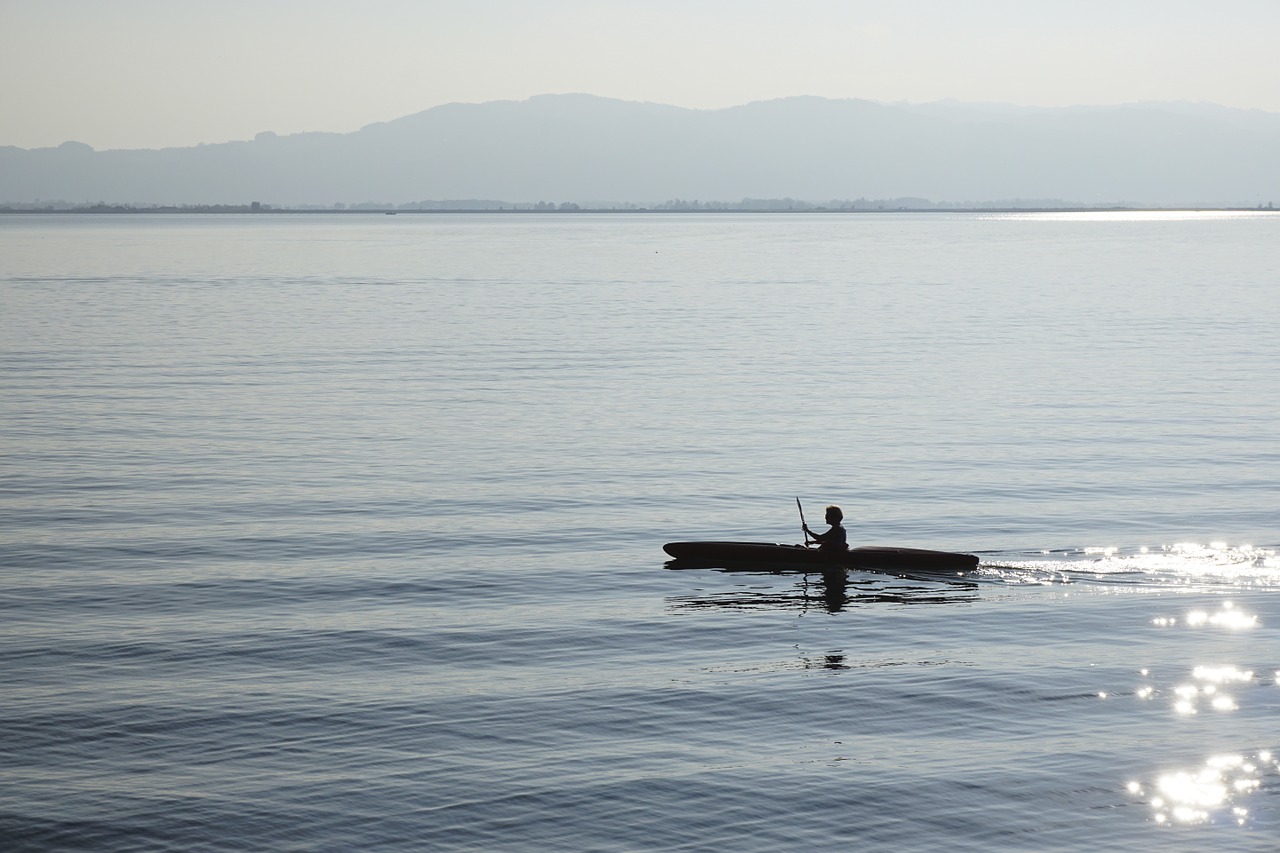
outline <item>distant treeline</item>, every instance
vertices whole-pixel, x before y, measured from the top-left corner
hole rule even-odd
[[[70,203],[63,201],[46,201],[38,200],[30,203],[8,202],[0,204],[0,213],[56,213],[60,212],[77,213],[244,213],[277,212],[277,208],[257,202],[241,205],[218,204],[214,205],[164,205],[104,203]]]
[[[438,200],[398,203],[372,201],[353,204],[337,203],[329,206],[309,204],[275,205],[254,201],[246,204],[198,204],[164,205],[140,203],[79,203],[45,200],[0,203],[0,213],[191,213],[214,214],[261,213],[529,212],[536,213],[593,212],[853,211],[1084,210],[1152,209],[1157,206],[1125,202],[1087,204],[1059,199],[1016,199],[952,202],[911,197],[888,199],[866,199],[813,202],[793,198],[767,199],[746,198],[735,202],[672,199],[657,203],[611,202],[511,202],[478,199]],[[1270,202],[1257,209],[1275,209]]]

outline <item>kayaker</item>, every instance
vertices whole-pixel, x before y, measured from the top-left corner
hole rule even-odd
[[[807,538],[805,543],[808,544],[808,538],[819,544],[819,550],[833,550],[840,551],[847,550],[847,537],[845,529],[842,524],[843,518],[843,513],[840,507],[833,505],[826,507],[825,517],[826,523],[830,525],[830,529],[822,534],[815,534],[808,528],[807,524],[803,525],[803,530]]]

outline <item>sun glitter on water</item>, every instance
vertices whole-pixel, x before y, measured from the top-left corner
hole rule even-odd
[[[1147,786],[1135,780],[1128,783],[1127,790],[1133,796],[1148,800],[1153,812],[1153,821],[1158,824],[1193,824],[1213,822],[1225,819],[1243,826],[1249,818],[1249,811],[1240,801],[1261,787],[1263,775],[1280,770],[1280,764],[1273,760],[1272,752],[1263,750],[1252,756],[1228,753],[1211,756],[1201,767],[1164,773]]]
[[[1232,602],[1228,601],[1223,603],[1219,610],[1212,612],[1200,609],[1191,610],[1183,617],[1181,624],[1194,628],[1206,626],[1224,628],[1230,630],[1242,630],[1256,627],[1259,623],[1257,615],[1246,613],[1237,609]],[[1162,627],[1172,627],[1180,624],[1177,617],[1161,616],[1153,619],[1153,624]]]
[[[1261,548],[1249,544],[1233,545],[1220,540],[1206,544],[1183,542],[1155,547],[1091,546],[1058,550],[1042,550],[1034,557],[995,560],[985,567],[987,575],[1001,578],[1008,583],[1066,583],[1079,580],[1104,581],[1128,581],[1141,576],[1144,581],[1169,585],[1181,590],[1200,587],[1219,588],[1224,585],[1239,589],[1264,589],[1280,588],[1280,557],[1275,549]]]
[[[1193,682],[1177,685],[1173,691],[1175,698],[1173,710],[1180,715],[1188,716],[1197,714],[1204,705],[1215,711],[1238,711],[1239,706],[1230,694],[1223,692],[1223,688],[1233,684],[1251,684],[1254,680],[1254,673],[1250,670],[1241,670],[1233,665],[1211,667],[1199,666],[1192,671]],[[1151,695],[1150,689],[1144,694],[1140,689],[1139,694],[1143,699]]]

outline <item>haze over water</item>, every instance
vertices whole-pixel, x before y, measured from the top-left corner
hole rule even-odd
[[[6,216],[0,219],[0,453],[0,785],[0,840],[7,849],[860,850],[1273,850],[1280,830],[1280,613],[1277,299],[1279,217],[1259,213],[794,215]],[[843,505],[851,542],[972,551],[983,559],[974,576],[949,578],[850,572],[843,590],[817,575],[668,570],[661,543],[682,538],[799,542],[798,494],[814,522],[827,502]]]

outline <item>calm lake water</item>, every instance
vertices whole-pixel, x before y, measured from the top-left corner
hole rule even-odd
[[[1280,216],[1257,213],[895,214],[840,215],[2,216],[0,230],[0,845],[7,850],[973,850],[1275,850],[1280,844],[1280,291]],[[662,543],[686,538],[799,542],[798,495],[813,523],[828,502],[843,505],[851,542],[970,551],[983,561],[972,576],[807,575],[668,569]]]

